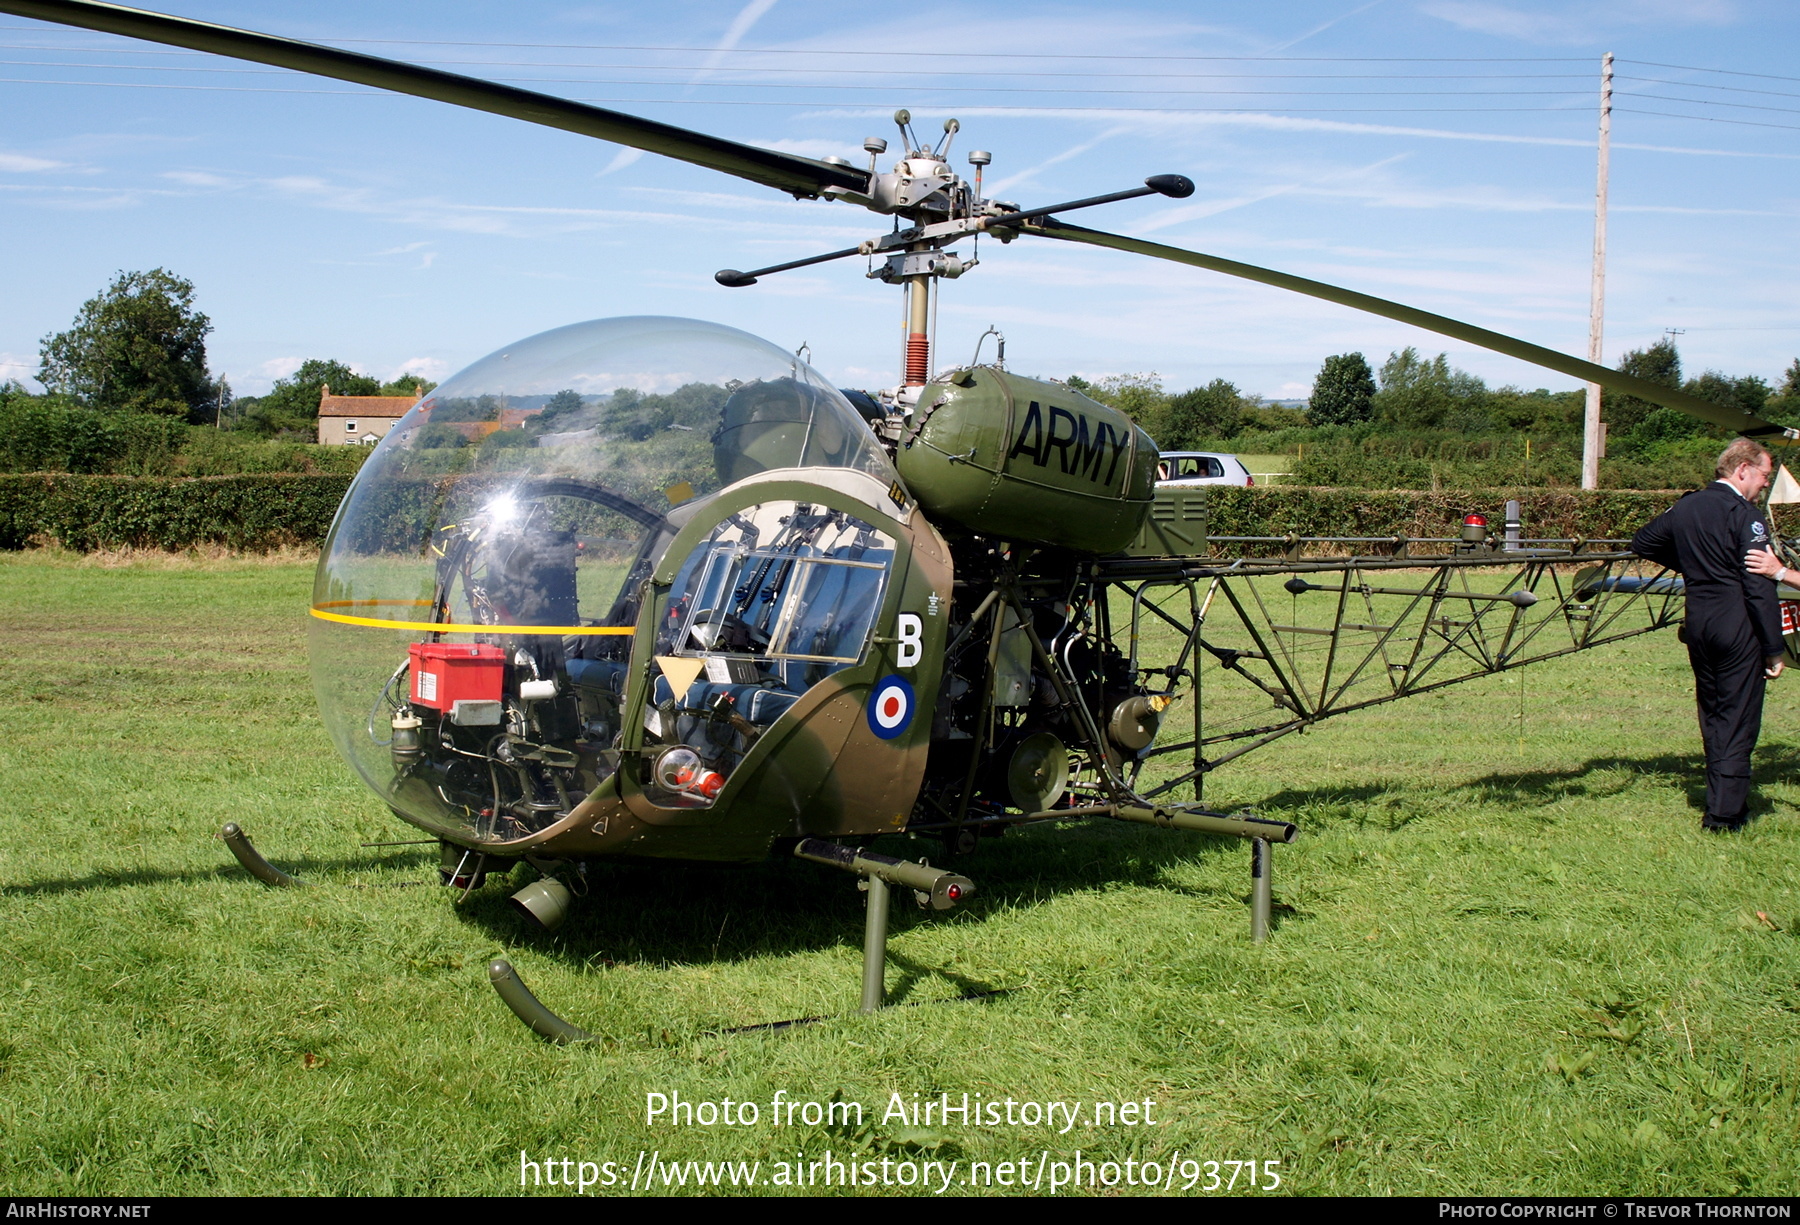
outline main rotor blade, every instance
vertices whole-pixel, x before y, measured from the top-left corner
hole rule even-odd
[[[1240,262],[1046,219],[1020,228],[1021,232],[1160,258],[1270,285],[1403,322],[1557,371],[1611,390],[1679,410],[1747,437],[1784,444],[1800,440],[1800,431],[1776,425],[1751,414],[1708,401],[1671,387],[1599,365],[1490,330],[1352,290]]]
[[[0,0],[0,12],[227,56],[453,104],[610,141],[723,172],[799,196],[817,196],[830,186],[860,193],[867,191],[867,176],[863,171],[733,142],[635,116],[493,82],[324,46],[90,0]]]

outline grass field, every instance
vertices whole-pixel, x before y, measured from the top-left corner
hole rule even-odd
[[[1295,456],[1286,454],[1257,454],[1239,453],[1238,458],[1254,476],[1259,484],[1275,484],[1282,483],[1282,477],[1291,470],[1296,461]]]
[[[1740,837],[1702,836],[1691,683],[1679,645],[1665,634],[1341,720],[1252,756],[1213,777],[1207,798],[1297,820],[1302,839],[1274,852],[1278,929],[1266,946],[1249,943],[1247,852],[1240,844],[1119,825],[1010,834],[962,863],[981,893],[947,918],[896,907],[889,987],[905,1004],[1006,987],[985,1002],[928,1004],[777,1032],[711,1032],[781,1018],[855,1011],[861,910],[851,882],[791,861],[742,870],[606,865],[580,913],[553,939],[526,931],[497,879],[459,908],[435,882],[435,848],[358,846],[414,836],[341,767],[316,721],[301,642],[311,567],[299,560],[91,560],[27,553],[0,558],[6,634],[0,722],[7,832],[0,840],[0,1190],[7,1194],[516,1192],[522,1154],[641,1172],[640,1159],[757,1161],[764,1182],[798,1158],[954,1162],[961,1181],[973,1163],[1107,1161],[1279,1161],[1280,1193],[1792,1194],[1800,1135],[1800,735],[1796,681],[1773,685],[1757,765],[1759,819]],[[882,1117],[889,1102],[942,1093],[1085,1104],[1074,1125],[913,1126]],[[502,953],[551,1007],[613,1042],[558,1049],[536,1041],[493,996],[483,967]],[[271,892],[238,871],[215,834],[235,818],[273,860],[320,887]],[[646,1123],[650,1095],[760,1104],[750,1126]],[[776,1095],[863,1104],[863,1127],[772,1121]],[[1092,1103],[1148,1100],[1155,1126],[1093,1119]],[[934,856],[937,847],[893,841],[890,852]]]

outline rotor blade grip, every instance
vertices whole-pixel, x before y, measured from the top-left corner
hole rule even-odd
[[[1784,442],[1800,441],[1800,432],[1663,385],[1471,324],[1348,289],[1241,262],[1048,220],[1021,232],[1161,258],[1292,291],[1395,320],[1464,341],[1622,393],[1681,411],[1748,437]]]
[[[245,30],[87,0],[0,0],[0,12],[231,57],[453,104],[614,142],[713,169],[784,191],[816,196],[829,186],[860,193],[868,188],[865,172],[733,142],[616,111],[467,76]]]

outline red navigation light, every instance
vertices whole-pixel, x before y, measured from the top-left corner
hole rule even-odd
[[[952,884],[946,887],[945,895],[952,903],[960,900],[962,893],[961,885]]]
[[[1471,513],[1466,515],[1463,522],[1465,526],[1484,527],[1488,526],[1488,521],[1484,515],[1477,513]]]

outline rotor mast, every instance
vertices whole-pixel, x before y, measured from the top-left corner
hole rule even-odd
[[[931,340],[929,329],[930,316],[931,274],[905,277],[907,300],[907,329],[903,358],[903,387],[919,387],[929,381]]]

